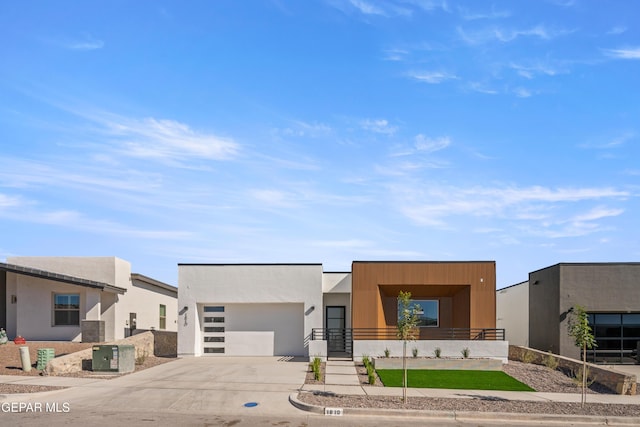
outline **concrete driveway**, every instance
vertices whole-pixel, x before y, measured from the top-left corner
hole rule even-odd
[[[299,415],[304,413],[293,407],[288,400],[289,394],[299,389],[304,383],[308,362],[301,359],[295,360],[273,357],[201,357],[180,359],[139,372],[114,379],[93,382],[69,389],[31,397],[26,395],[16,396],[11,400],[67,403],[71,414],[75,411],[99,413],[122,412],[160,413],[164,412],[198,414],[276,416]],[[256,406],[246,407],[245,403],[256,402]]]

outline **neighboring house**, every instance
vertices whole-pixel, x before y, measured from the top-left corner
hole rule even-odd
[[[419,348],[421,354],[432,354],[436,346],[441,347],[443,355],[459,356],[462,348],[469,346],[474,357],[494,357],[507,361],[507,347],[502,331],[496,329],[495,290],[495,262],[366,262],[354,261],[351,272],[323,272],[322,264],[179,264],[178,329],[178,356],[223,355],[340,356],[359,358],[364,354],[381,355],[388,346],[397,355],[398,342],[395,338],[398,313],[397,296],[400,291],[411,291],[415,303],[422,306]]]
[[[13,257],[0,264],[0,323],[6,330],[10,338],[20,335],[29,340],[62,340],[92,342],[110,341],[123,338],[139,330],[177,330],[177,288],[140,274],[132,274],[129,262],[113,257]]]
[[[529,347],[579,359],[579,351],[567,331],[571,309],[577,305],[583,306],[588,313],[597,343],[597,347],[587,352],[589,360],[598,363],[638,363],[637,351],[640,341],[640,263],[561,263],[529,273],[529,281],[508,289],[504,294],[497,290],[498,306],[511,306],[510,314],[502,316],[509,337],[516,342],[528,342]],[[510,325],[522,325],[521,313],[528,313],[528,331],[525,335],[518,326],[518,337],[513,336]],[[517,288],[522,288],[522,292],[512,292]]]
[[[529,347],[529,305],[521,303],[521,301],[528,301],[529,286],[529,282],[526,281],[521,283],[497,290],[496,297],[496,326],[505,330],[505,338],[512,345]]]

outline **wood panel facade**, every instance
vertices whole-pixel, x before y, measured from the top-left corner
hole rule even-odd
[[[496,328],[496,322],[496,270],[494,261],[453,262],[380,262],[354,261],[352,265],[352,328],[393,328],[397,326],[397,296],[400,291],[410,291],[413,299],[439,300],[439,328]],[[430,327],[421,328],[421,338],[427,338]]]

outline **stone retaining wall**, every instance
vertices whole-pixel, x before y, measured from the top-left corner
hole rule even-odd
[[[637,379],[635,375],[631,375],[595,364],[587,363],[588,378],[620,395],[636,395],[637,389]],[[548,357],[549,353],[526,347],[516,346],[511,345],[509,348],[509,359],[519,361],[544,365],[544,357]],[[582,361],[553,354],[559,363],[558,368],[569,372],[577,372],[582,369]]]
[[[58,357],[48,362],[43,372],[46,375],[53,375],[74,373],[90,369],[93,352],[92,348]],[[112,344],[116,345],[123,344],[135,345],[135,358],[144,357],[154,354],[154,335],[150,332],[140,334],[131,337],[104,344]]]
[[[133,336],[136,336],[145,333],[152,333],[154,337],[154,346],[153,355],[159,357],[177,357],[177,332],[152,330],[142,330],[138,329],[134,331]]]

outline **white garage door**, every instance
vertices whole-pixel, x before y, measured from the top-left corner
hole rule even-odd
[[[204,305],[203,310],[203,355],[256,356],[300,356],[305,355],[304,341],[304,306],[300,303],[275,303],[271,304],[236,304]]]

